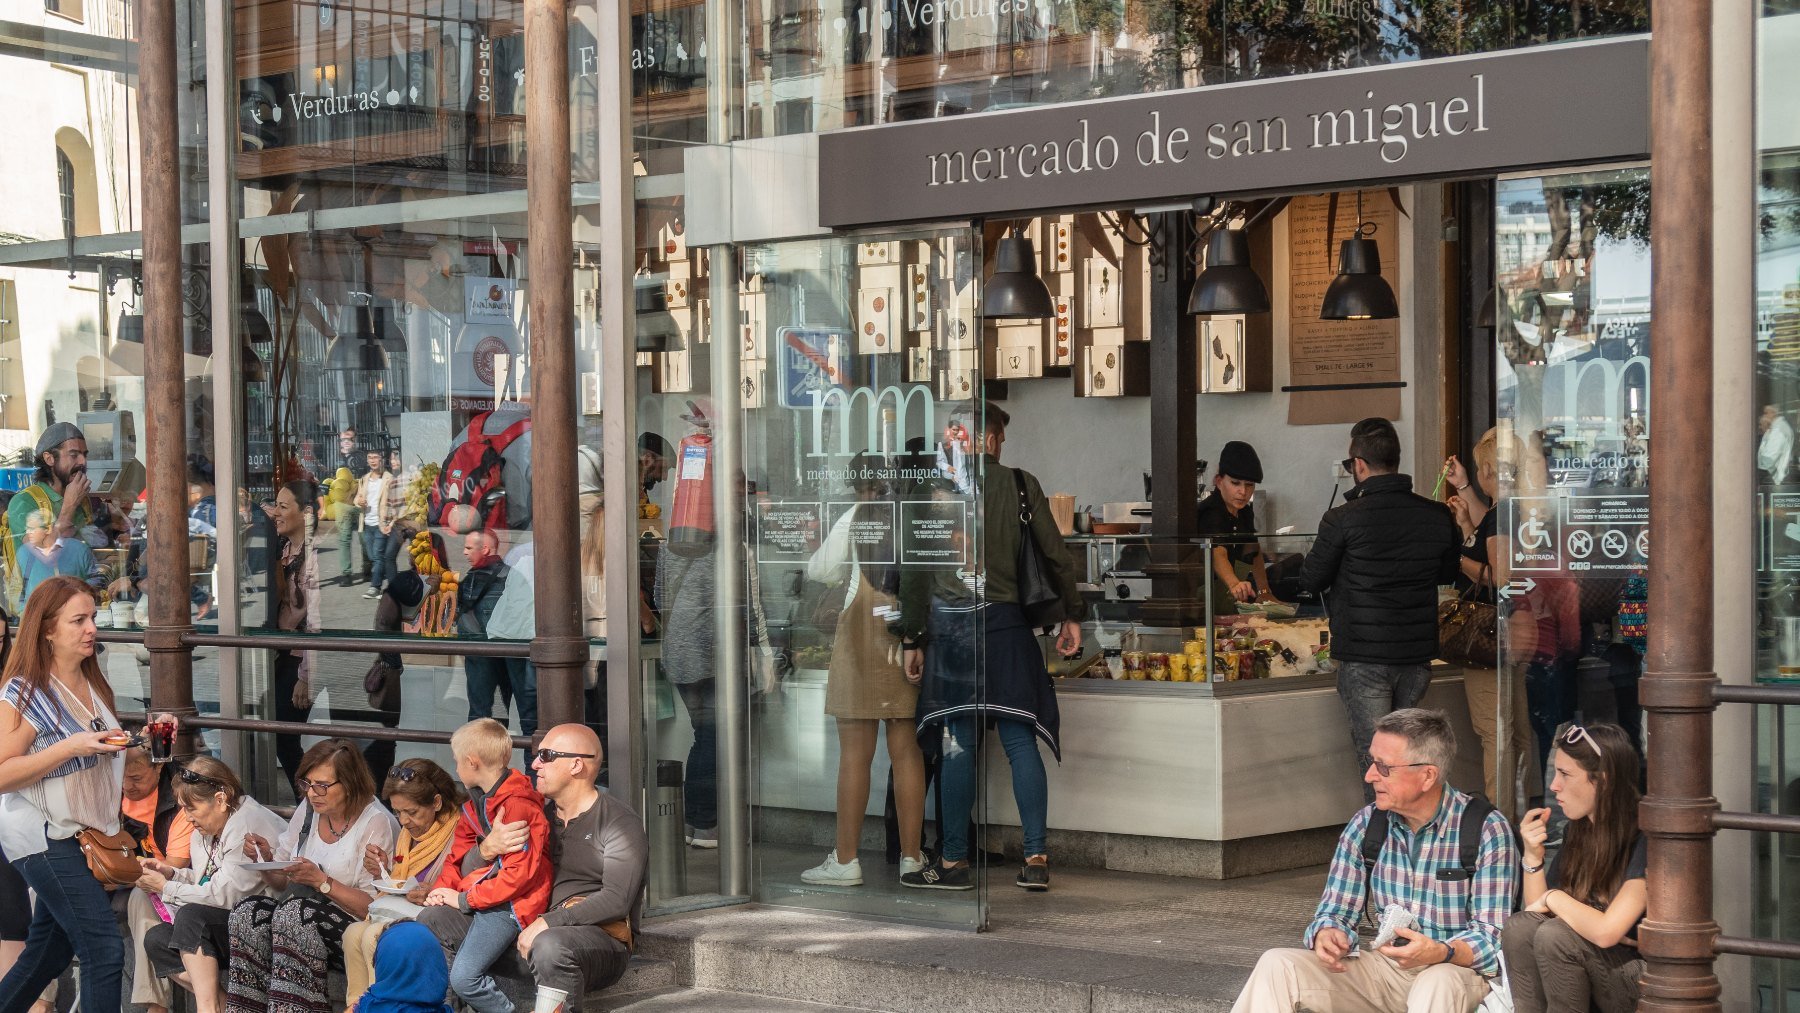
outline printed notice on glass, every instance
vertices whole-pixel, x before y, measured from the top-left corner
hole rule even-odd
[[[1563,535],[1570,572],[1633,571],[1649,563],[1649,500],[1646,492],[1630,492],[1613,495],[1570,496],[1565,501]]]
[[[1789,572],[1800,571],[1800,493],[1772,492],[1767,494],[1767,509],[1769,532],[1766,540],[1768,548],[1768,569],[1777,572]]]
[[[969,529],[967,505],[962,500],[922,500],[901,503],[902,546],[900,565],[958,568],[969,565]]]
[[[848,501],[827,503],[828,530],[835,532],[846,514],[850,514],[848,537],[853,559],[860,563],[871,564],[892,564],[896,562],[896,503],[883,501],[869,502]]]
[[[1289,256],[1289,424],[1304,425],[1352,423],[1373,415],[1398,420],[1401,409],[1400,388],[1359,386],[1371,384],[1397,384],[1401,379],[1399,320],[1320,320],[1326,290],[1337,275],[1342,241],[1356,236],[1359,223],[1355,191],[1339,193],[1333,220],[1330,195],[1296,197],[1286,208]],[[1362,234],[1378,242],[1383,279],[1399,293],[1397,210],[1385,190],[1363,190],[1361,222],[1374,228]],[[1360,385],[1345,390],[1339,385]]]
[[[1561,537],[1557,500],[1545,497],[1515,497],[1505,501],[1503,516],[1510,539],[1511,570],[1524,572],[1556,572],[1562,570]]]
[[[817,501],[777,501],[757,503],[756,534],[757,559],[762,563],[806,562],[820,541],[821,504]]]

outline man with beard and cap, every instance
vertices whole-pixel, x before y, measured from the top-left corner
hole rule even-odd
[[[81,538],[84,529],[92,523],[92,509],[89,501],[91,488],[87,473],[87,443],[81,430],[72,423],[58,422],[48,427],[40,436],[34,448],[35,480],[13,497],[7,507],[5,529],[0,543],[8,569],[8,588],[15,587],[19,575],[17,559],[31,516],[36,513],[47,513],[52,519],[52,534],[57,540]]]
[[[1242,441],[1229,441],[1222,448],[1212,494],[1200,503],[1196,532],[1213,541],[1209,562],[1212,584],[1212,611],[1216,614],[1235,614],[1238,602],[1274,601],[1265,557],[1258,542],[1253,501],[1257,486],[1263,479],[1263,469],[1254,447]]]

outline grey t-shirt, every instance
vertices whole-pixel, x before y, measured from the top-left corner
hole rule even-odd
[[[545,807],[551,826],[552,857],[555,869],[550,907],[543,919],[551,926],[602,925],[628,917],[635,933],[638,926],[648,858],[647,838],[640,818],[629,805],[601,791],[594,805],[564,825],[553,802]]]

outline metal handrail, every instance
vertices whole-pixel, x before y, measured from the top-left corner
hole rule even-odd
[[[318,634],[226,634],[191,631],[183,635],[182,642],[185,646],[354,653],[437,654],[462,657],[530,658],[530,642],[392,637],[364,637]],[[100,642],[142,645],[147,641],[143,631],[102,630],[96,635]]]
[[[1715,939],[1714,950],[1720,954],[1731,954],[1774,959],[1800,960],[1800,942],[1773,939],[1721,936]]]
[[[1715,829],[1723,829],[1778,833],[1800,833],[1800,816],[1757,813],[1724,811],[1715,813],[1712,821]]]
[[[452,732],[331,723],[294,722],[274,720],[231,718],[219,715],[200,714],[182,717],[182,723],[189,727],[271,734],[293,734],[356,739],[374,739],[399,742],[414,742],[443,745],[450,743]],[[122,723],[144,723],[148,718],[144,712],[123,712],[117,715]],[[513,747],[528,750],[534,748],[533,737],[512,736]]]
[[[1780,706],[1800,705],[1800,685],[1735,685],[1719,684],[1712,688],[1714,702]],[[1716,954],[1731,954],[1762,958],[1800,961],[1800,942],[1761,937],[1720,936],[1715,938],[1713,948]],[[1714,830],[1742,830],[1756,832],[1800,834],[1800,816],[1728,811],[1713,813],[1712,822]]]
[[[1713,693],[1714,700],[1719,703],[1734,703],[1784,705],[1800,705],[1800,685],[1721,685],[1714,686]]]

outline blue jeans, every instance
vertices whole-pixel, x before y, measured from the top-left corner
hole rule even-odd
[[[494,697],[497,690],[501,698],[501,712],[498,719],[505,723],[505,708],[516,701],[520,719],[521,735],[531,736],[537,728],[537,698],[534,666],[525,658],[466,657],[464,663],[468,695],[468,721],[494,716]]]
[[[80,1013],[120,1013],[124,948],[108,895],[89,871],[78,844],[73,840],[50,840],[48,852],[16,859],[12,864],[38,896],[24,951],[0,984],[0,1013],[26,1013],[44,989],[78,957],[81,964]]]
[[[693,738],[684,775],[684,819],[687,824],[698,829],[712,829],[717,827],[717,769],[718,765],[715,696],[716,683],[713,678],[693,683],[674,685],[687,711],[693,731]]]
[[[365,524],[363,531],[364,559],[371,564],[370,586],[374,589],[381,589],[387,579],[393,576],[394,560],[389,551],[390,534],[382,532],[378,525]]]
[[[1354,747],[1358,756],[1357,777],[1363,778],[1372,762],[1369,750],[1376,722],[1387,713],[1416,706],[1425,693],[1430,681],[1429,665],[1394,665],[1347,661],[1341,664],[1337,674],[1337,689],[1345,707]],[[1362,786],[1366,804],[1374,801],[1373,787],[1365,781]]]
[[[963,861],[971,854],[968,829],[977,789],[980,715],[967,714],[945,721],[938,789],[944,798],[941,832],[944,860]],[[1002,717],[996,721],[996,729],[1011,766],[1015,802],[1019,811],[1023,835],[1023,853],[1027,856],[1046,854],[1048,790],[1046,772],[1031,724]]]
[[[515,1005],[501,990],[490,969],[515,943],[521,929],[509,906],[476,912],[449,968],[449,984],[454,993],[477,1013],[514,1013]]]

